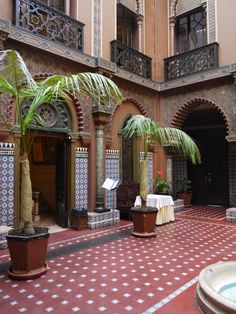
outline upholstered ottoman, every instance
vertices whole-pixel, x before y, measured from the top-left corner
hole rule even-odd
[[[233,208],[228,208],[226,211],[226,221],[232,223],[236,223],[236,208],[232,207]]]

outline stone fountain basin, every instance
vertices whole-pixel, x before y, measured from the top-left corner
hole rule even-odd
[[[202,270],[199,275],[199,282],[197,286],[197,296],[198,302],[204,312],[208,314],[216,313],[227,314],[236,314],[236,304],[220,294],[219,292],[222,287],[232,284],[236,284],[236,261],[230,262],[219,262],[215,264],[210,265]]]

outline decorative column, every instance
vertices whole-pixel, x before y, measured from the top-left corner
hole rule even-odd
[[[140,13],[139,15],[137,15],[136,19],[138,27],[138,48],[139,52],[143,53],[143,17]]]
[[[98,213],[104,212],[107,211],[104,205],[104,191],[102,187],[105,177],[104,178],[105,170],[105,152],[104,129],[107,122],[109,121],[110,113],[98,111],[93,112],[93,114],[94,119],[96,128],[96,207],[94,211]]]
[[[175,53],[175,29],[176,19],[174,16],[170,18],[169,21],[170,37],[170,56],[173,56]]]
[[[66,15],[70,16],[70,0],[65,0],[64,5],[64,11]]]

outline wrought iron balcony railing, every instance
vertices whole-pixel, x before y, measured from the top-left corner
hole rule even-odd
[[[164,59],[165,81],[175,79],[202,71],[212,69],[218,67],[218,43],[213,43],[208,45],[173,56]]]
[[[129,48],[118,41],[114,39],[111,43],[111,61],[115,63],[120,67],[128,71],[143,77],[146,78],[151,78],[151,58],[131,48]]]
[[[34,34],[42,36],[48,39],[53,41],[64,45],[70,48],[78,50],[83,51],[83,30],[84,24],[45,4],[39,1],[35,0],[15,0],[14,17],[14,22],[16,26],[24,29]]]

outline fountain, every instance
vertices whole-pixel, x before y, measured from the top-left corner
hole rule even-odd
[[[236,262],[230,261],[232,262],[219,262],[215,264],[209,266],[202,270],[199,275],[199,282],[197,286],[197,296],[198,302],[203,311],[208,314],[213,314],[217,313],[226,314],[236,314]]]

